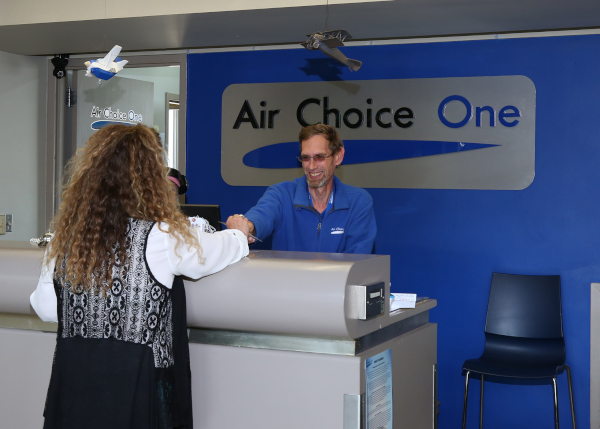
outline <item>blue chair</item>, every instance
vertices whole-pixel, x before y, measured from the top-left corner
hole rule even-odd
[[[517,275],[494,273],[492,277],[485,330],[485,347],[481,358],[466,360],[463,365],[463,369],[466,373],[462,428],[466,428],[467,405],[469,381],[470,375],[479,375],[481,379],[480,402],[480,429],[483,425],[484,376],[488,376],[537,381],[541,379],[551,379],[554,390],[554,411],[555,429],[559,428],[557,377],[566,369],[568,381],[573,429],[576,429],[570,368],[565,364],[566,354],[562,326],[560,276]]]

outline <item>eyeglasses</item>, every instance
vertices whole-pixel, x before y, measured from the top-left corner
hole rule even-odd
[[[309,163],[312,158],[316,163],[321,163],[325,161],[328,158],[333,156],[333,154],[328,155],[322,154],[318,154],[313,156],[312,157],[308,155],[301,155],[297,157],[298,161],[302,162],[303,163]]]

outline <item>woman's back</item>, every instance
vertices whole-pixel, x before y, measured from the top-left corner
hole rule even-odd
[[[126,261],[116,261],[112,271],[112,280],[103,293],[91,289],[74,288],[63,278],[55,279],[55,287],[58,299],[59,323],[56,352],[45,415],[45,428],[171,428],[171,399],[174,388],[172,334],[172,311],[171,288],[159,283],[148,268],[145,251],[152,222],[131,219],[127,229]]]
[[[240,221],[231,230],[210,234],[194,231],[180,210],[167,171],[158,134],[146,126],[110,125],[96,132],[71,163],[59,213],[55,219],[56,232],[49,246],[39,283],[29,302],[43,321],[58,321],[57,343],[45,410],[45,428],[76,429],[112,428],[138,429],[181,427],[182,419],[190,423],[191,409],[173,409],[192,400],[180,396],[190,393],[189,362],[173,354],[173,340],[186,341],[185,319],[178,318],[177,328],[173,328],[173,313],[185,310],[173,307],[172,286],[177,275],[198,278],[219,271],[248,254],[247,223]],[[174,363],[179,361],[188,367],[175,373]]]

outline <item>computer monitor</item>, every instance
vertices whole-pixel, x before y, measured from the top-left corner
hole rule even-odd
[[[184,214],[189,217],[198,216],[203,218],[207,220],[210,225],[217,231],[221,231],[222,229],[220,210],[219,205],[190,204],[182,204],[181,209]]]

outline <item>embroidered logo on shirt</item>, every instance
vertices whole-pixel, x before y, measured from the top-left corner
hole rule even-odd
[[[335,227],[331,229],[331,234],[343,234],[344,232],[344,228],[340,227]]]

